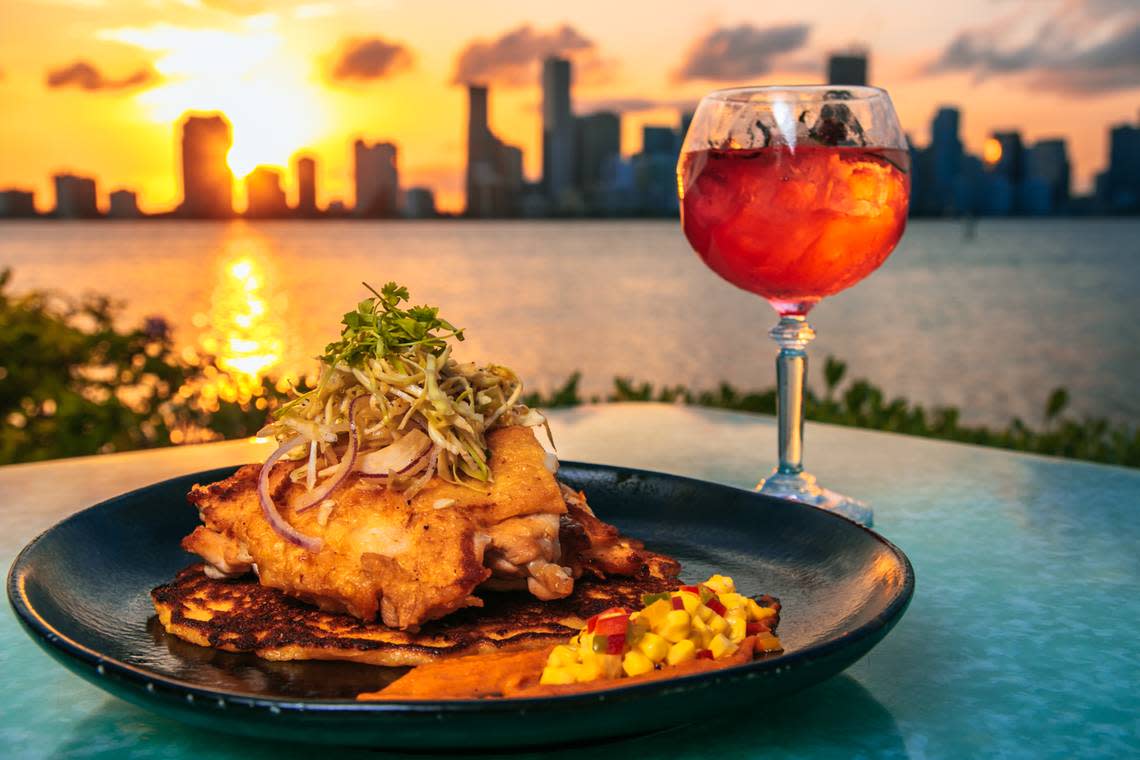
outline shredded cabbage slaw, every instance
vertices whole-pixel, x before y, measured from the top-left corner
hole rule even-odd
[[[316,387],[287,402],[275,412],[273,420],[258,433],[294,444],[280,458],[299,463],[288,475],[293,483],[304,482],[309,493],[325,497],[322,486],[354,470],[384,482],[386,486],[411,498],[435,476],[451,483],[480,488],[492,480],[486,434],[497,426],[544,426],[551,435],[544,416],[520,402],[524,385],[515,373],[502,365],[479,366],[454,360],[448,338],[463,340],[463,332],[439,317],[436,307],[401,307],[408,298],[408,290],[390,282],[344,317],[341,339],[327,346]],[[352,463],[341,461],[351,451]]]

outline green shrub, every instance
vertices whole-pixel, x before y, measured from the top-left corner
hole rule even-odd
[[[238,387],[240,383],[213,368],[210,359],[194,364],[184,362],[174,350],[168,325],[162,318],[148,318],[140,328],[122,331],[114,326],[121,307],[103,296],[67,298],[38,291],[14,297],[9,291],[10,271],[0,273],[0,458],[0,464],[110,452],[249,435],[262,426],[267,410],[277,403],[279,392],[269,380],[226,399],[202,392],[203,387]]]

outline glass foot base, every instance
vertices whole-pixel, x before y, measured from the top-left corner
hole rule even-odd
[[[868,527],[872,526],[873,512],[867,503],[845,496],[819,486],[813,476],[807,473],[789,474],[776,471],[758,485],[756,490],[766,495],[797,501],[834,512],[853,521]]]

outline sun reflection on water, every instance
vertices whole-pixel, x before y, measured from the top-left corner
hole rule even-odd
[[[240,235],[227,246],[218,266],[218,275],[208,312],[193,315],[193,323],[203,331],[199,339],[199,349],[190,349],[184,358],[201,364],[204,381],[195,389],[203,411],[216,412],[223,403],[251,404],[258,409],[268,409],[264,381],[279,367],[285,351],[283,322],[280,315],[284,312],[284,295],[272,291],[272,267],[258,248],[257,239]],[[287,381],[283,377],[277,380],[278,390],[288,388]]]

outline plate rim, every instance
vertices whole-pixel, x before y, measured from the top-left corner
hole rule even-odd
[[[875,531],[828,510],[766,495],[733,485],[655,470],[567,460],[560,463],[560,468],[636,477],[644,475],[677,483],[735,492],[764,503],[795,509],[809,509],[861,531],[886,548],[903,565],[903,582],[892,600],[874,618],[823,643],[788,654],[694,674],[595,691],[539,697],[499,699],[409,700],[365,700],[256,696],[188,681],[103,655],[54,628],[32,605],[23,588],[24,572],[35,547],[50,534],[89,513],[187,478],[215,478],[229,475],[243,465],[226,466],[178,475],[127,491],[74,512],[41,532],[18,552],[8,572],[5,585],[9,603],[21,625],[37,643],[51,655],[68,657],[62,664],[76,663],[104,675],[115,675],[131,687],[158,696],[158,690],[219,703],[279,714],[335,714],[339,717],[414,714],[512,713],[606,701],[626,701],[673,691],[716,686],[728,679],[752,680],[769,676],[784,668],[826,659],[839,650],[854,646],[881,633],[885,635],[904,614],[913,597],[916,580],[911,560],[899,547]]]

